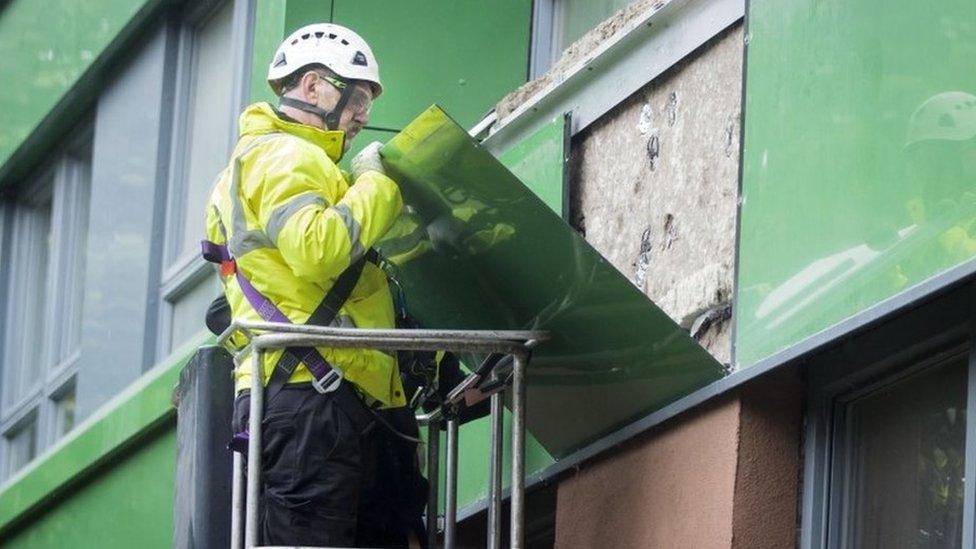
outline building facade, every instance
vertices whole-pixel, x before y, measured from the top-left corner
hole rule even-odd
[[[966,0],[926,7],[904,1],[775,3],[770,0],[503,1],[115,0],[51,3],[12,0],[0,7],[3,124],[0,145],[0,545],[9,547],[168,546],[172,543],[176,441],[171,389],[196,348],[211,341],[201,317],[220,286],[196,251],[206,193],[235,141],[237,114],[249,102],[272,99],[264,81],[266,65],[282,36],[309,22],[334,21],[363,33],[380,60],[386,90],[356,146],[387,140],[429,104],[438,103],[503,160],[558,119],[566,138],[558,152],[566,177],[537,193],[563,197],[566,222],[726,368],[727,376],[636,417],[557,459],[530,445],[529,541],[538,547],[971,547],[976,540],[976,445],[966,414],[976,400],[972,327],[976,237],[976,71],[976,9]],[[485,474],[477,425],[462,433],[461,512],[464,545],[482,546]]]

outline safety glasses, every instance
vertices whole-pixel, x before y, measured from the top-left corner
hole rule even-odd
[[[369,114],[372,106],[373,98],[371,93],[365,89],[359,86],[352,87],[352,94],[347,101],[346,108],[350,109],[354,114],[359,116]],[[318,76],[328,82],[336,88],[341,91],[348,87],[347,83],[327,75],[316,72]]]

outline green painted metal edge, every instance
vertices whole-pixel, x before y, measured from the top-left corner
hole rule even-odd
[[[0,487],[0,535],[4,534],[29,514],[55,499],[69,488],[92,475],[95,471],[175,417],[175,412],[171,400],[172,391],[179,379],[179,373],[200,346],[214,341],[214,337],[202,331],[198,336],[184,344],[167,359],[147,372],[122,393],[110,401],[59,443]]]

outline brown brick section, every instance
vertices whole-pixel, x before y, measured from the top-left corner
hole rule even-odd
[[[732,538],[732,513],[739,411],[739,398],[729,396],[690,412],[616,451],[589,464],[559,484],[556,514],[556,548],[653,548],[694,549],[729,548]]]
[[[738,391],[719,397],[674,419],[622,447],[599,457],[560,482],[557,497],[555,544],[557,548],[777,549],[795,547],[797,535],[797,507],[804,384],[793,369],[761,377]]]

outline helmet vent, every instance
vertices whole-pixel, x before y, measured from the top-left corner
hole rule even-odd
[[[362,81],[371,85],[374,97],[380,95],[383,90],[379,74],[379,63],[374,56],[373,51],[362,37],[354,31],[338,24],[324,22],[306,25],[292,31],[280,44],[267,66],[267,80],[274,93],[279,94],[283,83],[300,69],[314,65],[325,66],[334,73],[333,77],[344,81],[351,80]],[[1,6],[5,0],[0,0]]]

